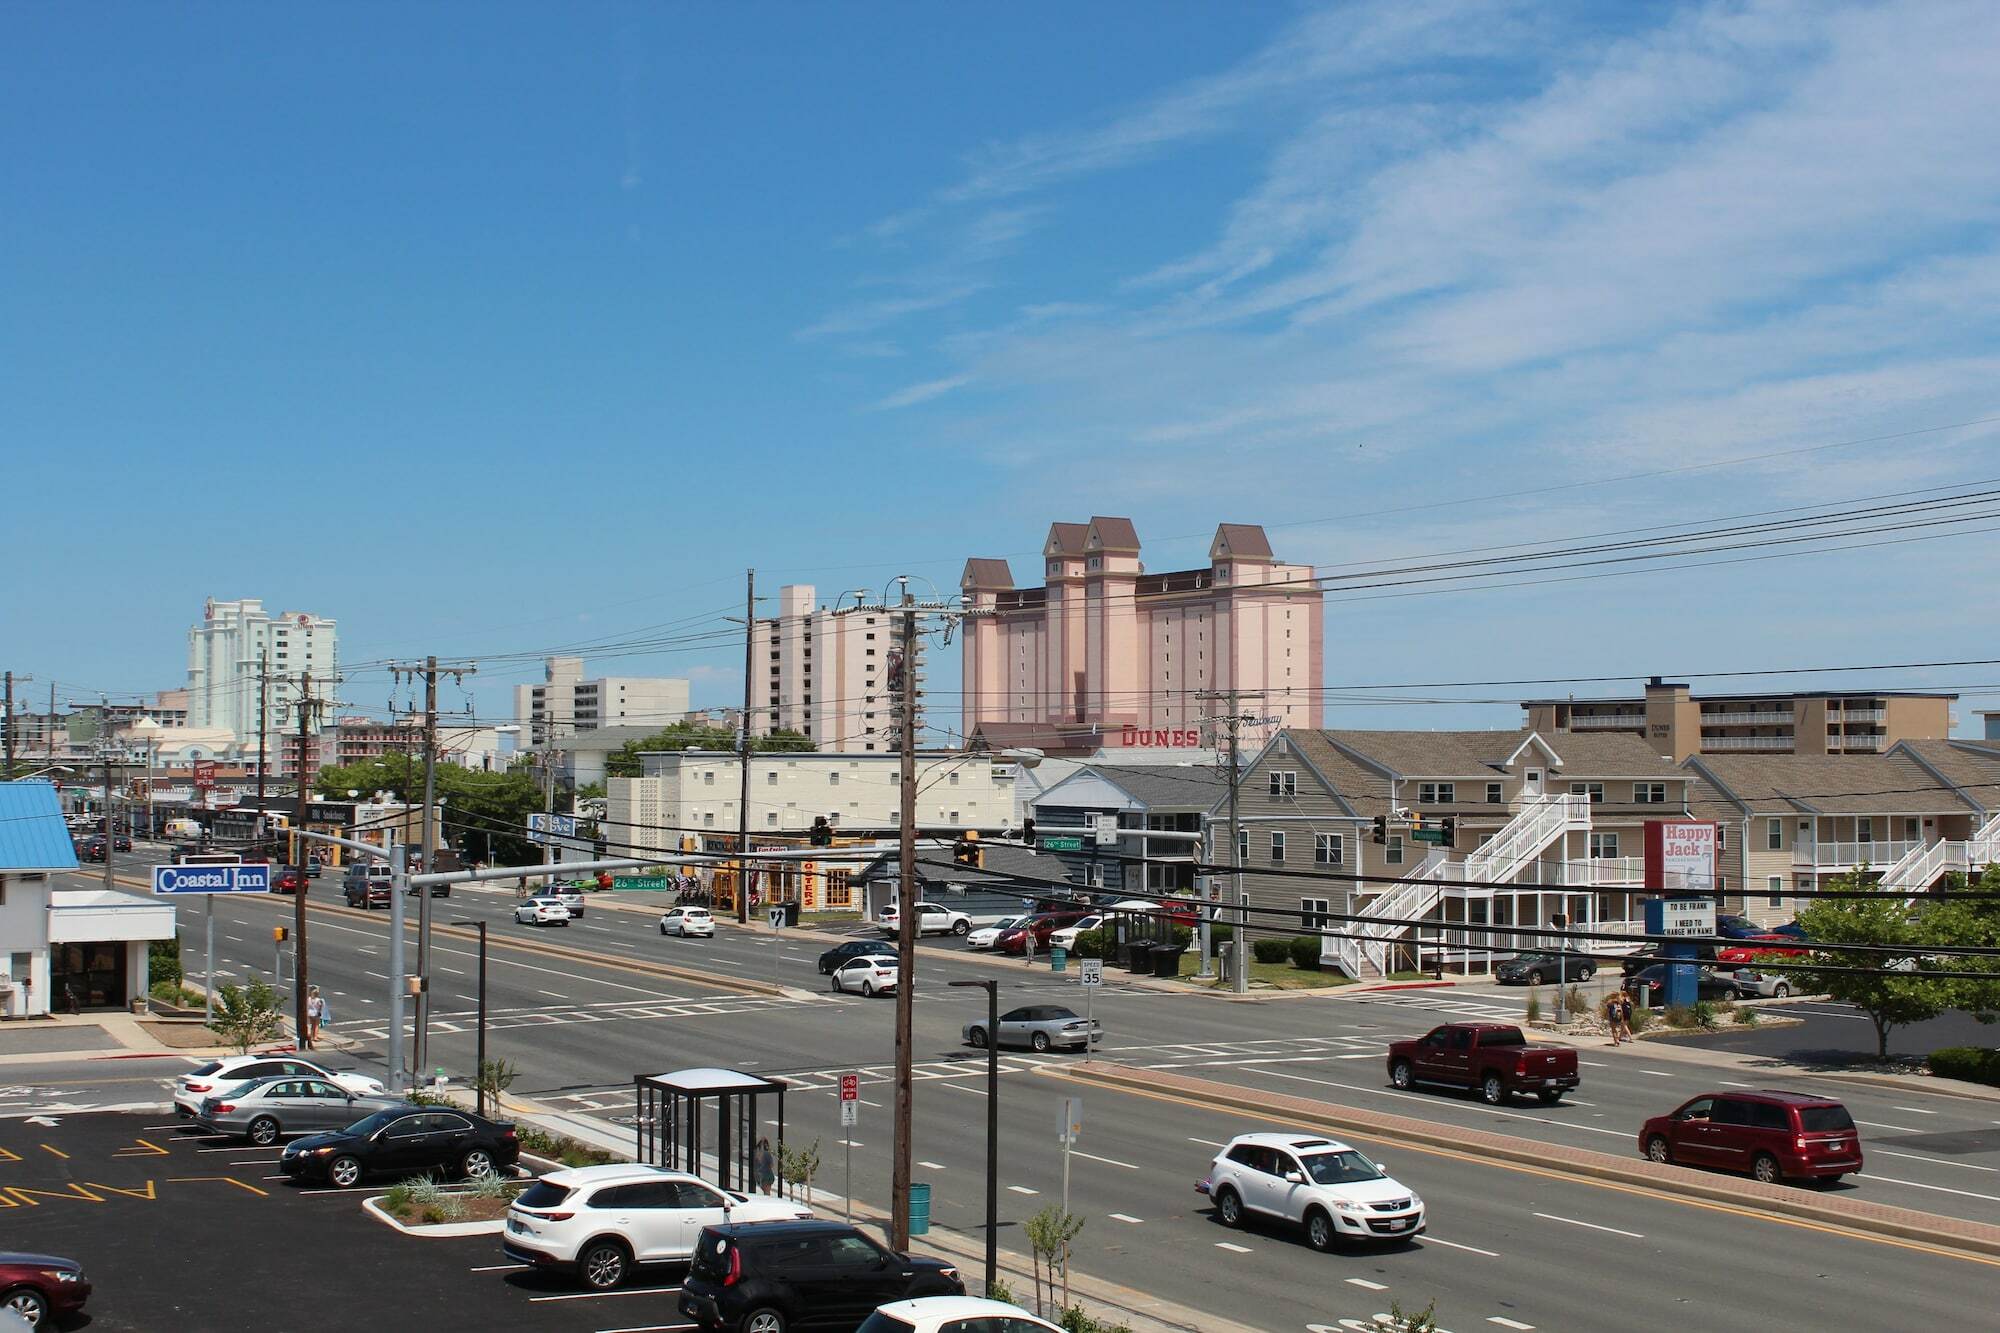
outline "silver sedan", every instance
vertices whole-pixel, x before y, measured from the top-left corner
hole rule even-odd
[[[1054,1005],[1030,1005],[1000,1015],[998,1021],[998,1046],[1027,1046],[1037,1051],[1046,1051],[1054,1047],[1085,1048],[1102,1040],[1104,1025],[1085,1019],[1066,1007]],[[965,1040],[974,1047],[987,1047],[989,1038],[985,1019],[965,1025]]]
[[[343,1129],[375,1112],[404,1104],[398,1098],[355,1094],[323,1079],[279,1076],[246,1083],[204,1098],[195,1119],[220,1133],[239,1135],[260,1146],[275,1143],[279,1137]]]

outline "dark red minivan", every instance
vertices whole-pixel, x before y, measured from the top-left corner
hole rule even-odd
[[[1768,1184],[1791,1179],[1832,1181],[1862,1169],[1863,1159],[1855,1124],[1845,1107],[1836,1100],[1807,1094],[1772,1090],[1705,1094],[1691,1099],[1669,1115],[1648,1119],[1637,1139],[1642,1153],[1655,1162],[1711,1167],[1747,1173]]]

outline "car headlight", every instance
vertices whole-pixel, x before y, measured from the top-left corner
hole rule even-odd
[[[65,1270],[42,1270],[43,1275],[51,1278],[59,1283],[74,1283],[82,1280],[82,1273]]]
[[[1332,1205],[1333,1209],[1339,1213],[1358,1216],[1363,1214],[1367,1211],[1362,1205],[1345,1201],[1335,1201]]]
[[[1413,1192],[1410,1197],[1410,1206],[1414,1209],[1422,1209],[1424,1206],[1424,1202],[1421,1198]]]

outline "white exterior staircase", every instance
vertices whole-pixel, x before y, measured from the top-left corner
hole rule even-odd
[[[1928,892],[1944,874],[1954,871],[1974,875],[1988,864],[2000,859],[2000,814],[1990,819],[1967,840],[1943,840],[1929,844],[1918,844],[1883,872],[1877,886],[1885,891],[1914,895]]]

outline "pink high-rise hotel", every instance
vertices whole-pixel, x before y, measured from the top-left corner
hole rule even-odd
[[[963,649],[964,730],[1029,746],[1044,736],[1057,743],[1079,725],[1100,729],[1103,744],[1197,747],[1216,743],[1201,722],[1227,709],[1199,692],[1235,689],[1262,693],[1243,710],[1275,719],[1275,725],[1248,729],[1244,738],[1253,744],[1282,727],[1322,727],[1323,595],[1310,566],[1279,563],[1261,526],[1230,524],[1218,526],[1205,567],[1160,573],[1145,570],[1136,529],[1127,518],[1095,517],[1087,523],[1054,523],[1044,546],[1045,585],[1018,589],[1005,559],[969,559],[960,585],[968,608]]]

